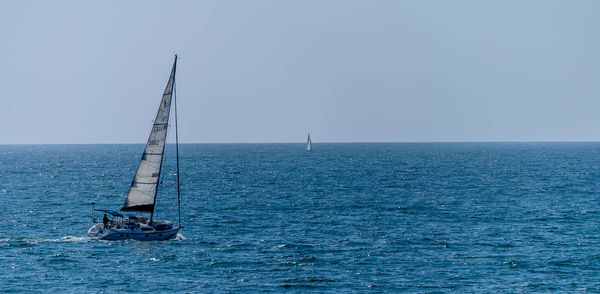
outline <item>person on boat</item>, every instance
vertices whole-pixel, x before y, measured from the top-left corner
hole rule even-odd
[[[104,228],[105,226],[106,228],[109,222],[109,220],[106,214],[104,214],[103,221]]]

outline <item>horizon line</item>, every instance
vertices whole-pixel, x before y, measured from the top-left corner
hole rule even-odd
[[[433,141],[435,140],[428,141],[425,140],[421,141],[317,141],[316,144],[387,144],[405,143],[408,144],[431,143],[599,143],[600,140],[501,140],[495,141],[491,140],[455,141]],[[32,145],[142,145],[147,143],[141,142],[126,142],[124,143],[0,143],[0,146]],[[205,145],[214,144],[307,144],[303,141],[286,142],[284,141],[278,142],[277,140],[272,142],[180,142],[179,145],[188,144],[188,145],[195,144],[207,144]],[[167,142],[167,145],[175,144],[175,142]],[[316,142],[310,142],[314,144]]]

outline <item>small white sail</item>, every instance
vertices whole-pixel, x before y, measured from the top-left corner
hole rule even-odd
[[[310,134],[308,134],[307,145],[306,149],[307,151],[311,151],[311,141]]]
[[[136,211],[153,212],[161,169],[167,133],[173,88],[175,76],[177,59],[175,59],[170,77],[165,90],[149,137],[143,154],[137,170],[129,190],[125,204],[121,210],[124,211]]]

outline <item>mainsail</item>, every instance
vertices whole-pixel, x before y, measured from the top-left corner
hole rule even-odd
[[[172,95],[174,90],[177,55],[175,59],[170,77],[165,90],[149,137],[143,154],[137,170],[129,190],[125,204],[121,210],[124,211],[140,211],[153,213],[161,170],[162,163],[167,134]]]
[[[306,149],[307,151],[311,151],[311,141],[310,134],[308,134],[307,145]]]

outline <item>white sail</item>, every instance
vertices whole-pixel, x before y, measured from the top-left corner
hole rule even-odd
[[[306,149],[307,151],[311,151],[311,141],[310,134],[308,134],[307,145]]]
[[[129,190],[125,204],[121,210],[124,211],[136,211],[153,212],[160,175],[167,134],[171,102],[175,79],[177,56],[175,59],[170,77],[165,90],[149,137],[143,154],[137,170]]]

